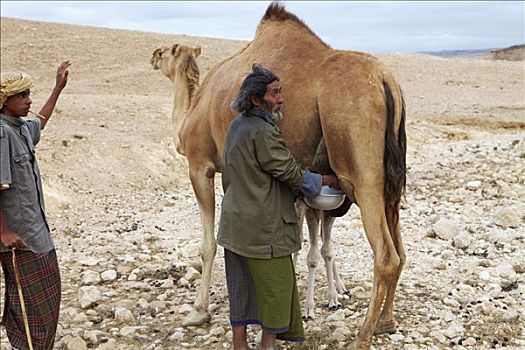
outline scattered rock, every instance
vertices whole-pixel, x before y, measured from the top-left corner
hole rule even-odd
[[[454,238],[459,232],[459,227],[456,221],[451,220],[442,218],[436,222],[433,226],[433,230],[438,237],[445,240],[450,240]]]
[[[92,286],[87,286],[85,287],[80,287],[78,291],[78,300],[80,304],[81,308],[85,309],[102,300],[102,295],[101,293],[96,287]]]

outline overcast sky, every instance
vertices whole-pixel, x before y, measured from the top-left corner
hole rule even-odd
[[[496,48],[525,43],[525,1],[345,1],[284,1],[286,8],[300,18],[322,39],[334,48],[382,53]],[[258,23],[270,1],[160,1],[156,2],[128,1],[54,1],[2,1],[0,3],[2,16],[54,22],[175,34],[248,40],[252,38]]]

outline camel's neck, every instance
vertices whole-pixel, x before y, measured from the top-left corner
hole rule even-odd
[[[182,123],[191,104],[191,99],[190,92],[187,81],[181,76],[177,75],[174,80],[172,78],[174,101],[173,99],[172,121],[175,126],[178,126]]]

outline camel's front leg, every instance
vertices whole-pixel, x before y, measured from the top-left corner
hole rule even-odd
[[[307,208],[305,214],[306,217],[309,235],[310,247],[307,255],[308,277],[308,282],[307,295],[303,312],[303,320],[311,320],[315,319],[315,303],[314,299],[315,289],[315,279],[317,266],[319,259],[319,252],[317,243],[317,239],[319,234],[319,224],[322,211],[310,208]]]
[[[299,240],[302,244],[303,238],[303,226],[305,214],[305,212],[307,208],[306,204],[301,200],[297,200],[295,203],[296,214],[298,218],[298,222],[297,223],[299,231]],[[297,262],[300,251],[298,251],[293,254],[293,263],[296,270],[297,270]]]
[[[192,167],[190,163],[190,177],[199,208],[203,230],[204,234],[200,249],[200,253],[202,260],[202,274],[201,285],[197,292],[197,296],[194,305],[194,309],[186,317],[183,321],[183,326],[197,325],[208,321],[210,317],[208,313],[209,298],[212,267],[216,252],[216,242],[214,232],[215,200],[214,183],[214,177],[215,171],[213,166],[209,165]]]
[[[335,279],[333,254],[331,238],[331,232],[335,218],[334,218],[323,213],[321,224],[321,235],[323,243],[321,250],[321,254],[324,260],[327,278],[327,290],[328,306],[331,310],[340,308],[343,305],[339,302],[337,293],[335,287]]]

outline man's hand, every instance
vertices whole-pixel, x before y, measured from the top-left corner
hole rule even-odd
[[[2,230],[1,234],[0,235],[0,240],[3,245],[8,248],[14,248],[12,247],[19,249],[26,248],[27,246],[26,242],[21,238],[14,232],[8,229],[6,230]]]
[[[55,87],[60,90],[62,90],[66,85],[68,80],[68,76],[69,72],[68,69],[71,65],[70,61],[69,60],[61,63],[57,70],[56,80],[56,84]]]
[[[333,174],[328,174],[330,175],[322,175],[322,184],[324,185],[328,185],[328,186],[333,188],[340,189],[339,184],[339,182],[337,176]]]

